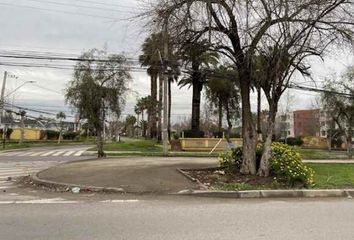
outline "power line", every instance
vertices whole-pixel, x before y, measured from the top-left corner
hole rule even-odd
[[[117,12],[130,13],[134,13],[129,11],[121,10],[117,9],[96,7],[88,6],[73,4],[65,3],[61,3],[53,1],[51,1],[45,0],[47,1],[39,0],[26,0],[29,1],[43,3],[53,4],[54,5],[65,6],[81,8],[91,9],[103,11]]]
[[[43,60],[49,60],[54,61],[52,60],[63,61],[78,61],[80,62],[85,61],[98,62],[105,63],[109,63],[114,62],[121,63],[121,60],[101,59],[94,58],[90,59],[78,57],[79,58],[71,57],[66,57],[50,56],[30,55],[25,55],[7,54],[0,54],[0,57],[5,58],[24,59]],[[135,59],[125,58],[128,60],[133,60],[133,61],[137,59]]]
[[[8,3],[0,3],[0,5],[10,6],[15,7],[25,8],[37,10],[52,12],[58,13],[69,14],[71,15],[91,17],[105,19],[114,20],[116,21],[121,19],[106,16],[89,14],[83,13],[79,13],[71,12],[67,11],[50,9],[46,8],[42,8],[25,5],[20,5]]]
[[[76,0],[76,2],[82,2],[94,4],[98,5],[102,5],[107,6],[107,5],[120,7],[126,8],[129,8],[133,9],[134,7],[124,5],[113,3],[104,3],[95,1],[85,0]]]
[[[310,87],[298,85],[296,84],[291,84],[287,87],[291,89],[296,89],[305,91],[309,91],[321,93],[326,93],[340,95],[344,97],[353,98],[354,98],[354,96],[353,94],[349,94],[347,93],[334,91],[323,89]]]

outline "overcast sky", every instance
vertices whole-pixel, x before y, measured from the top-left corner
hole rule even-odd
[[[105,45],[110,53],[125,53],[134,58],[138,57],[140,53],[140,47],[148,32],[142,28],[143,22],[133,22],[127,19],[140,12],[136,1],[123,0],[18,0],[0,0],[1,9],[0,22],[1,29],[0,40],[0,51],[22,51],[51,52],[78,56],[82,51],[94,48],[103,48]],[[6,88],[7,101],[21,106],[56,113],[61,110],[66,111],[67,115],[71,114],[69,109],[64,104],[63,90],[67,82],[71,79],[72,71],[67,70],[0,66],[0,75],[6,70],[16,75],[18,78],[9,78]],[[339,75],[345,65],[352,63],[353,59],[351,55],[346,56],[343,52],[326,59],[324,63],[317,60],[312,62],[314,79],[320,83],[324,78],[334,75]],[[173,92],[173,119],[177,120],[190,116],[191,91],[187,89],[181,90],[174,85]],[[139,95],[131,93],[128,98],[125,114],[132,112],[137,96],[145,96],[149,94],[149,79],[145,73],[132,73],[133,81],[130,87]],[[316,94],[292,90],[289,94],[294,96],[293,109],[309,108],[315,105]],[[27,83],[14,93],[10,93],[26,81],[36,81],[36,83]],[[0,58],[0,63],[4,62],[19,61]],[[305,80],[300,78],[296,81],[302,82]],[[26,59],[25,63],[31,62]]]

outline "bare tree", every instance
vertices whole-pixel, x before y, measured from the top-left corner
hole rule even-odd
[[[291,66],[301,65],[306,56],[313,55],[321,55],[332,43],[340,41],[351,41],[353,34],[353,20],[352,16],[353,8],[353,2],[348,0],[273,1],[268,0],[250,1],[221,0],[217,1],[205,0],[157,0],[153,10],[147,14],[153,15],[155,26],[169,19],[169,32],[180,44],[197,41],[201,39],[209,39],[214,49],[233,62],[239,75],[242,107],[243,145],[243,161],[240,173],[249,174],[257,174],[255,153],[257,138],[256,130],[251,111],[250,92],[256,82],[253,76],[254,69],[253,62],[256,56],[270,48],[277,49],[278,58],[275,62],[279,63],[281,59],[287,58],[294,59],[291,64],[287,64],[288,68],[281,66],[282,70],[279,74],[287,80],[293,70]],[[278,92],[276,95],[268,95],[274,98],[270,102],[273,116],[277,109],[277,101],[283,91],[275,85],[270,87]],[[269,159],[264,158],[262,170],[259,175],[267,175],[269,168]],[[304,44],[309,54],[294,54],[296,49],[301,49]],[[290,33],[290,37],[285,36]],[[275,79],[280,79],[277,75]]]

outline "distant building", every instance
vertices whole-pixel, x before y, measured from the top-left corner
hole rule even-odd
[[[329,123],[328,123],[326,114],[319,109],[312,109],[308,110],[300,110],[294,111],[288,114],[283,114],[278,117],[278,126],[280,133],[280,138],[284,139],[290,137],[305,137],[309,136],[322,137],[327,137],[327,131]]]
[[[298,137],[313,136],[320,137],[320,109],[313,109],[311,110],[304,110],[294,111],[293,114],[294,134],[294,137]]]

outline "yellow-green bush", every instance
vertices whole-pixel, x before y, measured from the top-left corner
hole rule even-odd
[[[271,175],[278,181],[281,182],[286,183],[290,186],[296,186],[311,187],[314,183],[314,171],[303,163],[300,155],[295,148],[285,144],[279,143],[273,143],[272,146],[271,171]],[[238,147],[229,152],[224,153],[219,156],[219,165],[229,170],[239,169],[242,163],[242,147]],[[258,145],[256,152],[257,167],[258,167],[262,154],[263,150],[261,145]]]
[[[289,185],[293,186],[297,184],[304,185],[302,186],[309,187],[314,184],[314,172],[311,168],[306,166],[302,161],[300,155],[294,148],[282,143],[272,143],[272,151],[271,168],[273,175],[278,179],[276,180],[284,181],[288,182]]]

